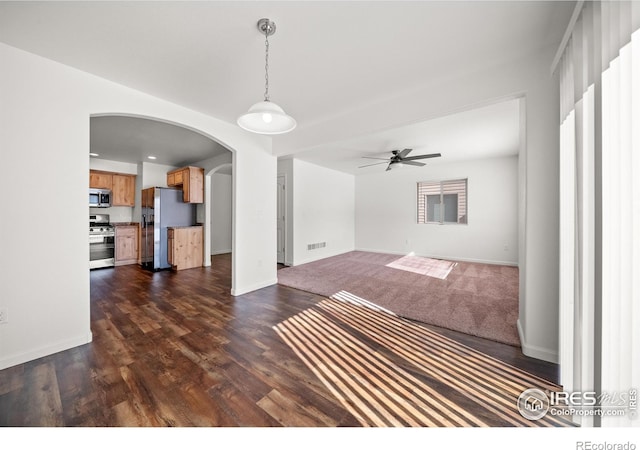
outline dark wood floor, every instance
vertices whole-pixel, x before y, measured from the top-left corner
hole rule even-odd
[[[237,297],[230,296],[230,255],[214,256],[212,267],[173,272],[147,272],[134,265],[91,271],[91,313],[92,343],[0,371],[0,426],[252,426],[256,427],[275,426],[357,426],[361,425],[279,336],[273,326],[325,300],[319,296],[277,285]],[[431,327],[429,327],[455,340],[552,382],[557,382],[558,366],[525,357],[518,348]]]

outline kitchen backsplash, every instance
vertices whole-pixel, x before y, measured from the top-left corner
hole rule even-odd
[[[196,204],[196,223],[204,223],[205,219],[204,205],[202,204]]]
[[[133,219],[132,215],[133,211],[133,207],[121,206],[114,206],[116,207],[104,208],[90,208],[90,215],[99,214],[108,214],[110,217],[110,222],[115,223],[122,222],[126,222],[139,221]]]

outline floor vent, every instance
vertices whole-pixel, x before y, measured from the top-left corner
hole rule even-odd
[[[308,244],[307,249],[309,250],[313,250],[318,248],[322,248],[326,247],[326,242],[319,242],[321,243]]]

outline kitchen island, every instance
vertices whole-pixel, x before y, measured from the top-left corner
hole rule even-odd
[[[201,225],[194,226],[167,227],[168,249],[168,262],[171,266],[172,270],[183,270],[202,266],[203,262],[203,228]]]

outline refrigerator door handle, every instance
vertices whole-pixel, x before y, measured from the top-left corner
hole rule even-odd
[[[148,231],[147,229],[146,214],[142,214],[142,222],[143,240],[144,240],[142,253],[143,253],[141,260],[143,264],[143,265],[147,263],[148,253],[148,239],[147,235]]]

